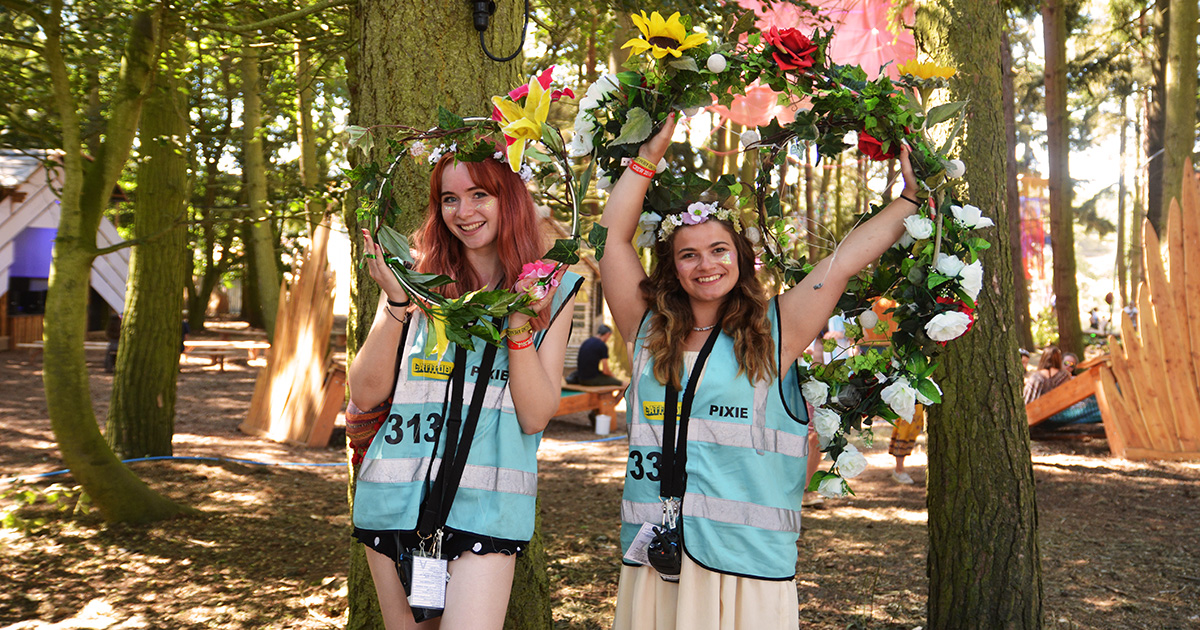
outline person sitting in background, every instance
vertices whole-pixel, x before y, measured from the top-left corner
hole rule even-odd
[[[609,352],[607,344],[612,335],[612,330],[609,326],[601,324],[597,329],[596,334],[583,342],[578,350],[577,361],[577,370],[568,375],[567,383],[591,386],[625,385],[622,381],[612,376],[608,363]]]
[[[1043,352],[1039,361],[1038,369],[1028,375],[1025,380],[1024,393],[1024,401],[1026,405],[1070,379],[1073,375],[1063,367],[1063,353],[1055,346],[1048,346]]]
[[[1072,353],[1064,353],[1062,358],[1063,370],[1069,373],[1073,376],[1079,361],[1076,355]]]
[[[1020,361],[1023,369],[1023,374],[1028,373],[1029,369],[1030,354],[1029,351],[1023,348],[1019,348]]]

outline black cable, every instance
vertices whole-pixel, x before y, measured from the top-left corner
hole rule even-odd
[[[506,62],[513,59],[522,52],[529,20],[530,8],[530,4],[529,0],[525,0],[525,14],[524,23],[522,29],[521,41],[517,48],[511,55],[501,58],[494,55],[489,51],[484,40],[484,31],[479,29],[479,35],[481,47],[486,56],[490,59],[497,62]]]

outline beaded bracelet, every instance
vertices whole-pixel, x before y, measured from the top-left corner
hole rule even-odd
[[[511,337],[507,341],[507,345],[510,350],[521,350],[532,346],[534,337],[532,333],[524,342],[514,342]]]

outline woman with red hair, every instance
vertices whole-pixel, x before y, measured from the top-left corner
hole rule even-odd
[[[529,305],[535,316],[517,312],[494,324],[507,335],[504,349],[477,340],[472,351],[451,343],[443,356],[425,351],[438,345],[427,337],[433,329],[384,262],[385,253],[364,229],[367,269],[382,291],[372,329],[348,371],[350,414],[372,408],[387,416],[364,453],[354,493],[354,537],[363,543],[387,628],[502,628],[516,559],[532,535],[536,492],[536,452],[543,430],[556,409],[578,275],[559,273],[564,290],[553,289]],[[426,220],[414,236],[419,272],[448,275],[455,281],[438,289],[448,298],[486,289],[535,290],[536,277],[517,281],[525,265],[537,261],[544,250],[534,203],[520,176],[493,158],[467,163],[448,152],[433,166]]]

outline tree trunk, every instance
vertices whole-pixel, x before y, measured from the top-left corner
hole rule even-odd
[[[1035,489],[1015,336],[1009,331],[1013,321],[1013,270],[1008,231],[998,227],[983,234],[993,245],[981,254],[986,276],[976,306],[977,321],[969,335],[947,347],[939,377],[944,393],[942,404],[932,407],[928,429],[929,459],[927,496],[929,520],[929,572],[928,628],[1037,629],[1042,623],[1042,586],[1037,531]],[[936,61],[958,68],[950,86],[950,100],[969,100],[969,111],[958,151],[966,166],[965,182],[972,204],[991,212],[1000,226],[1006,193],[1005,144],[1000,56],[1004,14],[998,1],[952,0],[918,10],[917,35]]]
[[[1164,142],[1166,117],[1166,62],[1168,42],[1170,0],[1156,0],[1153,8],[1147,14],[1153,44],[1149,63],[1152,76],[1147,96],[1145,116],[1146,124],[1144,147],[1146,163],[1146,214],[1157,234],[1161,235],[1165,226],[1165,215],[1162,211],[1163,203]],[[1134,221],[1134,230],[1140,233],[1140,221]]]
[[[105,433],[109,445],[124,458],[171,455],[181,332],[181,313],[185,267],[188,254],[184,222],[188,192],[188,122],[187,96],[177,72],[187,50],[177,40],[156,76],[155,84],[146,101],[140,134],[142,158],[138,170],[134,230],[140,242],[133,249],[126,307]]]
[[[267,185],[262,135],[262,113],[259,60],[258,50],[249,42],[243,45],[242,75],[244,159],[243,164],[250,220],[249,235],[253,242],[252,256],[247,258],[247,276],[252,274],[256,281],[258,311],[269,341],[274,338],[281,278],[275,250],[275,241],[267,199]]]
[[[320,173],[318,165],[315,131],[312,113],[315,91],[314,87],[315,77],[310,60],[311,52],[303,42],[297,42],[295,46],[295,57],[297,81],[297,123],[298,143],[300,148],[299,173],[305,196],[305,215],[310,236],[314,234],[316,226],[324,217],[325,205],[318,197],[318,186],[320,182]]]
[[[61,15],[52,14],[48,19],[43,53],[50,71],[57,113],[63,128],[64,167],[60,222],[54,250],[45,310],[43,373],[48,411],[60,452],[74,479],[82,485],[103,518],[109,522],[147,522],[176,515],[187,510],[154,492],[116,458],[99,431],[92,404],[84,348],[91,267],[96,255],[96,230],[136,135],[145,89],[151,80],[157,53],[157,32],[161,12],[140,12],[133,16],[118,86],[106,125],[104,141],[88,163],[83,160],[78,109],[70,90],[69,71],[63,58]]]
[[[1035,347],[1032,335],[1030,311],[1030,298],[1021,242],[1021,222],[1016,150],[1017,141],[1014,85],[1012,70],[1012,52],[1007,27],[1001,35],[1002,41],[1001,45],[1003,110],[1006,144],[1005,204],[1008,221],[1010,249],[1012,258],[1014,298],[1014,325],[1019,344],[1023,348],[1031,350]]]
[[[353,21],[358,44],[347,56],[352,124],[368,127],[383,124],[402,124],[425,128],[435,123],[436,108],[441,105],[460,115],[490,115],[492,95],[503,95],[529,78],[521,75],[522,55],[506,63],[495,63],[485,58],[471,20],[470,3],[412,3],[393,0],[359,0]],[[519,561],[510,602],[526,608],[521,628],[550,628],[551,615],[544,560],[536,534],[527,551]],[[429,191],[428,168],[411,160],[403,160],[392,182],[399,214],[391,220],[392,227],[404,233],[412,232],[423,219]],[[374,589],[361,549],[353,550],[349,581],[349,628],[381,628]],[[501,0],[484,38],[491,53],[501,56],[510,54],[520,44],[524,4],[519,0]],[[378,298],[378,289],[369,276],[352,266],[353,305],[348,325],[348,342],[353,353],[367,335]],[[362,244],[354,196],[348,196],[344,210],[355,259],[361,255]],[[384,142],[379,142],[369,158],[382,163],[387,149]],[[543,576],[533,581],[522,578],[532,572]]]
[[[1119,290],[1120,304],[1126,303],[1127,293],[1126,221],[1126,199],[1127,195],[1125,174],[1127,163],[1128,95],[1123,95],[1121,101],[1119,157],[1118,199],[1116,236],[1117,236],[1116,272]],[[1117,324],[1112,318],[1112,305],[1110,302],[1110,325]]]
[[[1043,0],[1042,11],[1045,54],[1045,83],[1048,157],[1049,165],[1048,187],[1051,241],[1053,253],[1053,286],[1059,335],[1058,345],[1064,353],[1071,352],[1083,357],[1082,328],[1076,279],[1071,181],[1069,171],[1069,122],[1066,99],[1066,7],[1063,0]]]
[[[1169,33],[1166,64],[1166,100],[1164,148],[1162,181],[1161,216],[1166,218],[1172,201],[1179,202],[1185,161],[1191,158],[1195,146],[1197,117],[1197,22],[1200,11],[1197,0],[1172,0],[1170,4]]]

